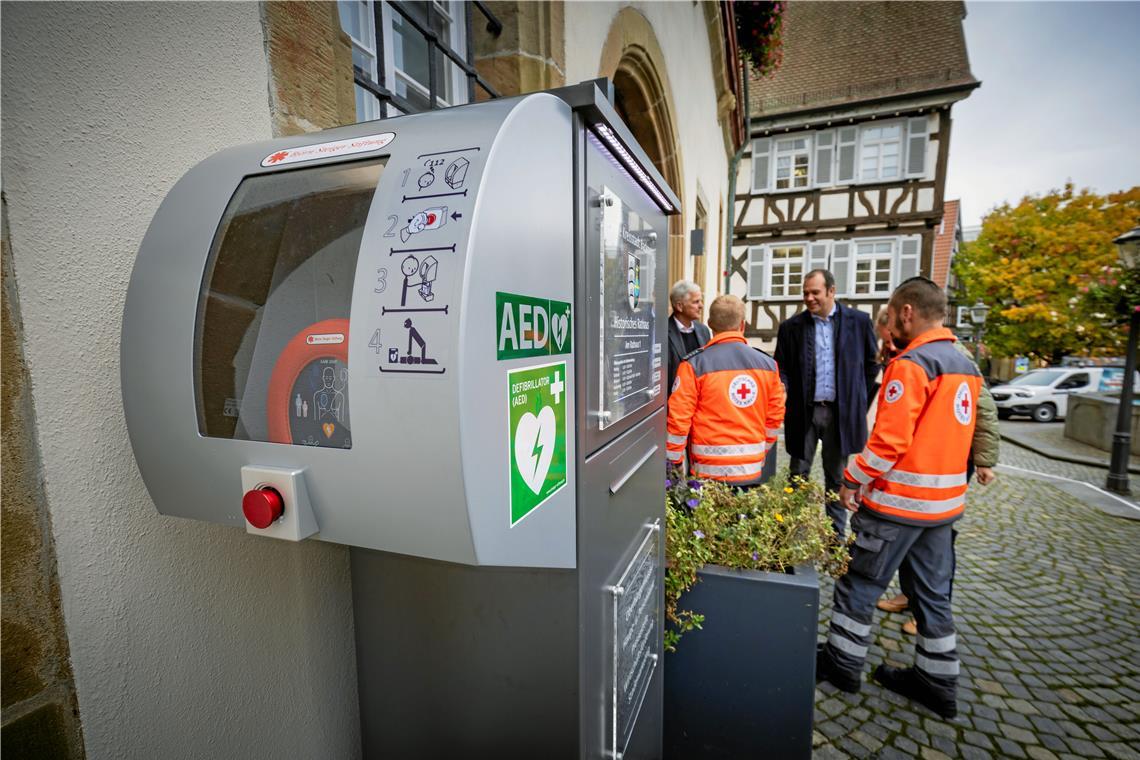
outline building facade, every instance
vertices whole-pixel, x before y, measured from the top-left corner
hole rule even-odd
[[[772,77],[750,79],[750,143],[737,175],[732,258],[725,288],[749,301],[749,336],[770,347],[779,324],[802,309],[801,294],[804,275],[815,268],[827,268],[835,274],[837,295],[843,302],[875,315],[896,285],[914,274],[933,275],[934,242],[945,208],[944,191],[951,133],[951,107],[980,85],[970,72],[962,27],[965,10],[961,2],[791,2],[784,17],[784,63]]]
[[[366,120],[607,77],[613,82],[618,108],[684,205],[671,230],[671,277],[696,276],[714,291],[725,256],[729,159],[743,138],[732,32],[725,3],[488,3],[426,2],[107,3],[4,3],[2,161],[4,282],[4,749],[15,757],[355,757],[361,754],[348,549],[311,540],[295,544],[252,538],[240,530],[157,515],[135,465],[120,406],[119,345],[123,303],[136,252],[159,203],[189,167],[228,146]],[[689,256],[690,231],[707,229],[705,256]]]

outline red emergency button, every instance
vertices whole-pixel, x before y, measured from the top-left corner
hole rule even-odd
[[[259,529],[266,529],[283,514],[283,500],[279,492],[272,488],[262,487],[247,492],[243,498],[242,507],[245,517],[250,524]]]

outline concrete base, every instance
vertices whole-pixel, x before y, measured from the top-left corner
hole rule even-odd
[[[1069,400],[1068,411],[1065,422],[1064,435],[1068,438],[1090,445],[1105,451],[1111,451],[1120,401],[1119,396],[1100,393],[1074,395]],[[1131,454],[1140,456],[1140,405],[1133,403],[1131,422]]]

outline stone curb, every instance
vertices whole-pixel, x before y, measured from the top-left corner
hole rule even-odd
[[[1032,442],[1029,438],[1001,431],[1002,439],[1040,455],[1055,460],[1081,465],[1097,467],[1108,471],[1108,464],[1104,461],[1099,460],[1079,455],[1069,454],[1053,447],[1042,446]],[[1140,474],[1140,466],[1129,463],[1128,470],[1130,474]]]

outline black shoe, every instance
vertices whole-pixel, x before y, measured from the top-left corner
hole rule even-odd
[[[887,689],[919,703],[945,719],[954,719],[957,714],[956,700],[936,693],[921,683],[913,668],[896,668],[881,664],[873,672],[873,679]]]
[[[824,647],[821,643],[817,646],[816,669],[816,683],[826,680],[840,690],[850,694],[859,693],[861,686],[861,679],[856,675],[852,675],[839,670],[828,655]]]

